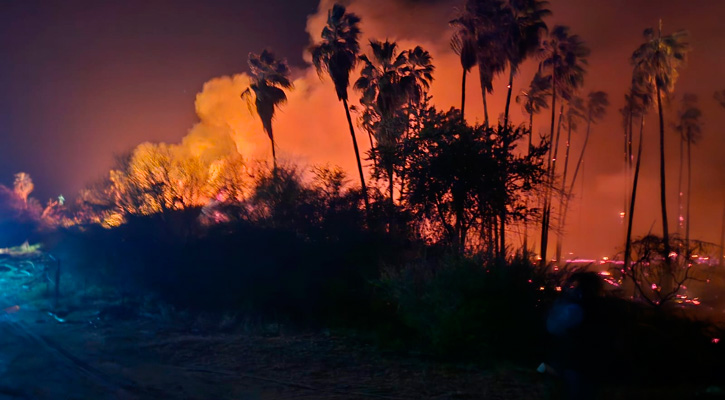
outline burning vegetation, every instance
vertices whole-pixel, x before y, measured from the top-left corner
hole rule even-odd
[[[607,112],[610,97],[603,90],[581,94],[590,52],[583,39],[564,26],[547,27],[548,3],[533,1],[467,1],[453,22],[452,52],[460,59],[463,81],[460,108],[440,109],[431,94],[437,71],[432,54],[421,46],[402,47],[394,41],[369,40],[369,48],[360,45],[362,19],[337,3],[330,9],[320,35],[309,50],[317,74],[332,81],[329,92],[343,104],[334,112],[345,113],[348,131],[326,133],[351,137],[349,156],[356,166],[353,180],[340,166],[299,164],[286,157],[275,140],[275,114],[288,102],[300,100],[291,91],[312,90],[306,78],[293,79],[287,63],[268,50],[248,56],[250,73],[210,81],[195,100],[199,122],[179,144],[143,143],[117,158],[110,171],[67,203],[63,195],[43,205],[31,196],[34,186],[29,174],[17,173],[12,188],[0,185],[0,238],[5,248],[29,240],[65,261],[74,280],[88,279],[150,313],[148,303],[160,303],[195,312],[234,313],[236,318],[316,328],[351,328],[375,338],[382,347],[419,351],[436,358],[506,360],[529,363],[550,357],[547,348],[559,352],[543,370],[565,375],[571,369],[583,380],[602,374],[609,380],[623,363],[630,378],[660,379],[641,371],[662,362],[694,363],[702,352],[709,351],[704,368],[693,368],[708,383],[725,368],[721,361],[723,304],[717,292],[725,278],[718,246],[690,238],[690,150],[702,129],[694,97],[683,98],[676,128],[688,153],[687,201],[678,210],[684,234],[669,232],[666,200],[663,107],[689,51],[686,32],[666,33],[649,29],[632,56],[633,72],[623,114],[625,183],[627,230],[620,253],[602,260],[567,260],[561,248],[567,232],[567,212],[574,201],[590,134]],[[661,195],[662,234],[633,238],[645,116],[656,107],[659,120]],[[485,118],[475,124],[465,119],[465,80],[474,67],[478,67]],[[510,112],[513,82],[523,63],[535,60],[540,65],[527,88],[515,97],[528,119],[516,122]],[[494,78],[507,71],[506,106],[500,119],[489,118],[487,96],[492,96]],[[534,116],[549,108],[548,131],[534,135]],[[693,348],[691,355],[669,349],[682,341]],[[550,231],[558,237],[555,247],[549,244]]]

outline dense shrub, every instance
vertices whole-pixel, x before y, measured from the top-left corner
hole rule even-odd
[[[541,280],[531,265],[524,262],[515,262],[510,265],[495,267],[479,260],[464,258],[448,258],[438,261],[413,263],[401,269],[388,268],[379,282],[381,293],[395,309],[402,325],[410,336],[413,345],[423,352],[436,356],[454,357],[481,356],[515,359],[528,359],[541,353],[542,340],[545,336],[543,321],[545,317],[545,292],[540,290]]]

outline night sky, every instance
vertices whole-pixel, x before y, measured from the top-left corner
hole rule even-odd
[[[218,125],[238,107],[240,115],[246,111],[230,81],[213,79],[245,72],[247,53],[269,47],[290,62],[297,80],[290,101],[277,118],[281,156],[303,163],[333,162],[351,170],[354,164],[342,111],[329,82],[321,82],[302,58],[310,39],[306,27],[318,37],[323,19],[332,2],[327,0],[212,1],[49,1],[7,0],[0,2],[0,135],[0,183],[11,184],[14,172],[29,172],[37,185],[34,195],[42,200],[61,193],[71,198],[83,185],[105,176],[114,156],[144,141],[180,142],[200,118],[206,100],[217,99],[210,118]],[[688,28],[693,49],[688,66],[682,71],[675,95],[687,92],[698,94],[705,124],[702,141],[693,150],[693,236],[717,243],[725,188],[725,110],[713,101],[714,90],[725,89],[725,28],[721,21],[725,6],[722,0],[611,0],[551,0],[549,25],[566,24],[593,49],[583,94],[591,90],[607,90],[612,104],[603,123],[595,127],[584,169],[585,180],[571,214],[570,235],[564,250],[593,258],[613,253],[624,240],[618,215],[623,202],[620,108],[631,73],[628,57],[642,41],[641,32],[663,18],[665,33]],[[421,44],[433,54],[437,71],[432,93],[438,108],[459,107],[460,66],[448,46],[450,32],[447,24],[462,1],[360,0],[347,3],[350,10],[361,15],[365,37],[397,39],[403,48]],[[656,158],[656,114],[648,115],[641,195],[636,218],[636,233],[659,232]],[[678,160],[677,134],[669,127],[678,105],[666,111],[669,169],[669,211],[672,227],[677,216],[676,191]],[[266,146],[261,127],[236,120],[228,123],[237,136],[237,148],[244,153],[245,143]],[[470,122],[481,121],[482,109],[477,79],[468,80],[467,115]],[[494,119],[504,108],[505,83],[499,78],[489,108]],[[537,62],[529,60],[514,83],[515,93],[529,83]],[[537,115],[535,134],[549,124],[548,114]],[[517,104],[512,107],[515,122],[523,122]],[[195,99],[197,92],[228,94]],[[574,152],[583,136],[583,130],[574,139]],[[258,151],[247,156],[266,156],[267,152]]]

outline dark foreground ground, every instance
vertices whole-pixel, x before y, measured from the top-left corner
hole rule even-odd
[[[16,312],[3,315],[0,324],[0,399],[376,399],[530,399],[549,398],[550,384],[533,370],[506,368],[494,371],[428,362],[411,357],[381,353],[370,346],[326,333],[313,334],[307,333],[265,335],[258,333],[195,333],[147,318],[108,321],[100,319],[93,310],[73,312],[62,323],[47,313],[22,307]]]
[[[161,316],[148,315],[127,319],[109,319],[99,315],[97,309],[75,310],[60,321],[52,315],[30,306],[7,309],[0,317],[0,399],[226,399],[245,400],[268,399],[536,399],[563,398],[561,384],[554,378],[536,373],[535,366],[505,366],[489,368],[444,364],[407,355],[384,353],[370,345],[323,331],[319,333],[260,332],[236,333],[204,332],[203,322],[190,326],[161,320]],[[670,398],[687,399],[702,396],[704,388],[691,387],[684,382],[675,382],[665,387],[618,387],[604,383],[599,398],[614,399]]]
[[[313,399],[566,399],[563,382],[553,375],[536,373],[538,361],[530,365],[512,365],[483,360],[473,363],[446,363],[410,354],[384,351],[355,334],[322,330],[301,330],[237,316],[191,315],[157,303],[119,303],[118,299],[92,287],[77,289],[69,282],[55,306],[52,276],[35,258],[0,258],[0,400],[15,399],[57,400],[66,399],[213,399],[218,400]],[[683,381],[625,386],[616,382],[599,381],[597,399],[669,399],[724,398],[718,387],[705,387]],[[685,365],[672,365],[665,368],[689,368]]]

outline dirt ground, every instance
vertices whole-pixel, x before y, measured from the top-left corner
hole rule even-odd
[[[436,362],[411,355],[387,353],[363,341],[329,331],[291,331],[283,327],[247,326],[238,320],[182,315],[160,307],[131,307],[120,305],[116,299],[89,296],[89,290],[65,289],[56,308],[48,273],[31,263],[11,263],[6,259],[0,272],[0,399],[69,400],[213,399],[217,400],[352,399],[555,399],[565,397],[561,381],[554,377],[536,372],[537,365],[484,367]],[[612,387],[603,383],[598,398],[605,399],[687,399],[702,395],[706,390],[681,382],[674,382],[670,385],[653,387]],[[714,392],[698,398],[724,398],[716,387]]]
[[[257,334],[194,333],[148,318],[106,321],[98,318],[97,311],[74,311],[60,322],[46,312],[22,306],[15,312],[3,315],[0,324],[0,399],[329,399],[547,399],[547,382],[534,371],[513,370],[488,371],[462,366],[440,365],[410,357],[382,354],[371,346],[325,333],[303,333],[269,336]]]

